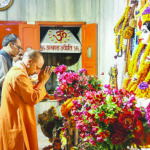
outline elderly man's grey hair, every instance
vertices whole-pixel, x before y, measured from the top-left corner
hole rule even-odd
[[[26,52],[24,53],[23,58],[24,60],[24,58],[35,59],[39,57],[40,56],[42,56],[40,52],[40,51],[34,49],[28,48]]]

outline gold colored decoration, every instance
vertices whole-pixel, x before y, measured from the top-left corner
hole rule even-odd
[[[127,27],[126,28],[123,32],[123,38],[126,39],[130,39],[132,36],[134,32],[134,28],[133,28],[129,26]]]
[[[131,57],[131,52],[130,54],[131,49],[130,51],[131,47],[131,39],[129,39],[127,45],[127,49],[125,55],[125,63],[126,61],[125,68],[125,73],[129,72],[128,71],[130,61]]]
[[[115,41],[116,52],[120,52],[122,48],[123,42],[123,35],[122,37],[123,31],[124,30],[128,17],[129,7],[128,5],[125,11],[125,12],[121,18],[118,22],[114,29],[115,31],[116,38]],[[118,29],[119,25],[123,22],[122,28],[118,31]],[[120,36],[120,42],[118,47],[118,45],[118,36]]]
[[[111,87],[117,89],[118,89],[117,79],[118,71],[117,66],[116,64],[113,68],[112,66],[109,73],[110,77],[110,81],[109,82]]]
[[[133,19],[131,19],[129,23],[129,26],[133,28],[136,28],[137,26],[137,20]]]

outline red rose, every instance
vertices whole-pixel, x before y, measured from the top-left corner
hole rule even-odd
[[[136,116],[132,114],[129,112],[124,112],[126,113],[122,113],[118,120],[119,120],[119,123],[121,123],[125,129],[130,130],[130,129],[134,129],[136,126],[137,120]]]
[[[116,132],[122,134],[127,134],[127,130],[122,126],[122,124],[117,121],[119,120],[116,120],[112,125],[112,127],[115,133]]]
[[[126,135],[118,133],[114,133],[111,137],[112,143],[113,145],[117,145],[123,143],[126,139],[127,138]]]
[[[136,130],[134,130],[133,135],[134,133],[135,140],[137,141],[141,140],[139,141],[144,141],[145,133],[144,128],[141,121],[138,120],[137,123]]]

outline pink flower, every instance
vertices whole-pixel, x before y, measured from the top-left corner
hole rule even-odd
[[[80,102],[77,102],[77,107],[79,108],[83,107],[82,106]]]
[[[101,137],[97,137],[97,141],[101,143],[102,142],[105,140]]]
[[[118,95],[119,94],[119,90],[117,89],[113,89],[113,93]]]
[[[135,114],[138,118],[142,118],[142,112],[140,108],[136,107],[134,111],[134,116]]]
[[[107,89],[106,88],[104,92],[107,96],[109,94],[110,95],[111,94],[111,90]]]
[[[83,131],[87,131],[88,129],[88,128],[85,124],[82,129]]]
[[[59,67],[57,67],[54,69],[54,73],[57,74],[59,73]]]
[[[73,104],[76,105],[77,103],[77,101],[75,100],[73,100]]]
[[[110,88],[110,84],[105,84],[104,87],[109,89]]]
[[[76,110],[72,110],[73,115],[77,115],[77,111]]]
[[[91,137],[90,142],[92,145],[96,145],[96,143]]]
[[[147,124],[150,128],[150,118],[147,123]]]
[[[87,70],[83,68],[78,71],[80,74],[85,74],[86,75],[87,74]]]
[[[59,65],[61,66],[55,68],[54,73],[57,74],[61,74],[65,72],[67,67],[68,66],[63,65]]]
[[[91,109],[90,105],[87,101],[84,106],[87,111]]]
[[[77,124],[77,128],[80,129],[82,128],[82,125],[81,124]]]
[[[135,100],[136,100],[134,95],[133,95],[129,97],[129,101],[133,103]]]
[[[87,111],[83,111],[83,115],[87,115],[88,112]]]
[[[67,67],[68,66],[62,65],[59,66],[61,73],[62,73],[66,71]]]
[[[90,100],[90,99],[94,99],[96,92],[94,92],[88,91],[85,96],[86,96],[86,98]]]
[[[98,129],[97,127],[92,127],[92,132],[97,133]]]

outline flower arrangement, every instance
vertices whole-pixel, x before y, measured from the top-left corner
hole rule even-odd
[[[41,128],[42,131],[44,135],[50,139],[54,138],[53,137],[53,133],[54,129],[56,129],[56,133],[63,125],[62,126],[63,122],[63,117],[62,117],[58,115],[56,110],[54,106],[52,105],[49,109],[41,114],[38,115],[38,123],[40,124]]]
[[[136,100],[134,94],[123,89],[117,90],[118,89],[113,89],[108,85],[104,85],[104,89],[97,91],[88,91],[84,97],[80,97],[76,100],[73,100],[73,107],[71,112],[74,117],[75,122],[76,120],[76,125],[80,133],[79,138],[80,141],[77,149],[86,150],[90,149],[95,150],[101,149],[102,150],[114,150],[127,149],[131,148],[131,146],[140,148],[140,146],[144,144],[145,140],[146,134],[149,130],[150,120],[150,105],[145,109],[141,107],[136,107]]]
[[[55,68],[54,73],[55,73],[60,76],[59,77],[58,79],[60,83],[56,90],[54,92],[54,96],[55,96],[57,100],[60,104],[64,102],[68,99],[74,97],[84,96],[87,91],[96,91],[101,89],[101,81],[95,76],[93,76],[87,75],[87,70],[85,69],[80,69],[77,73],[70,71],[66,72],[67,67],[63,65],[60,66]]]

